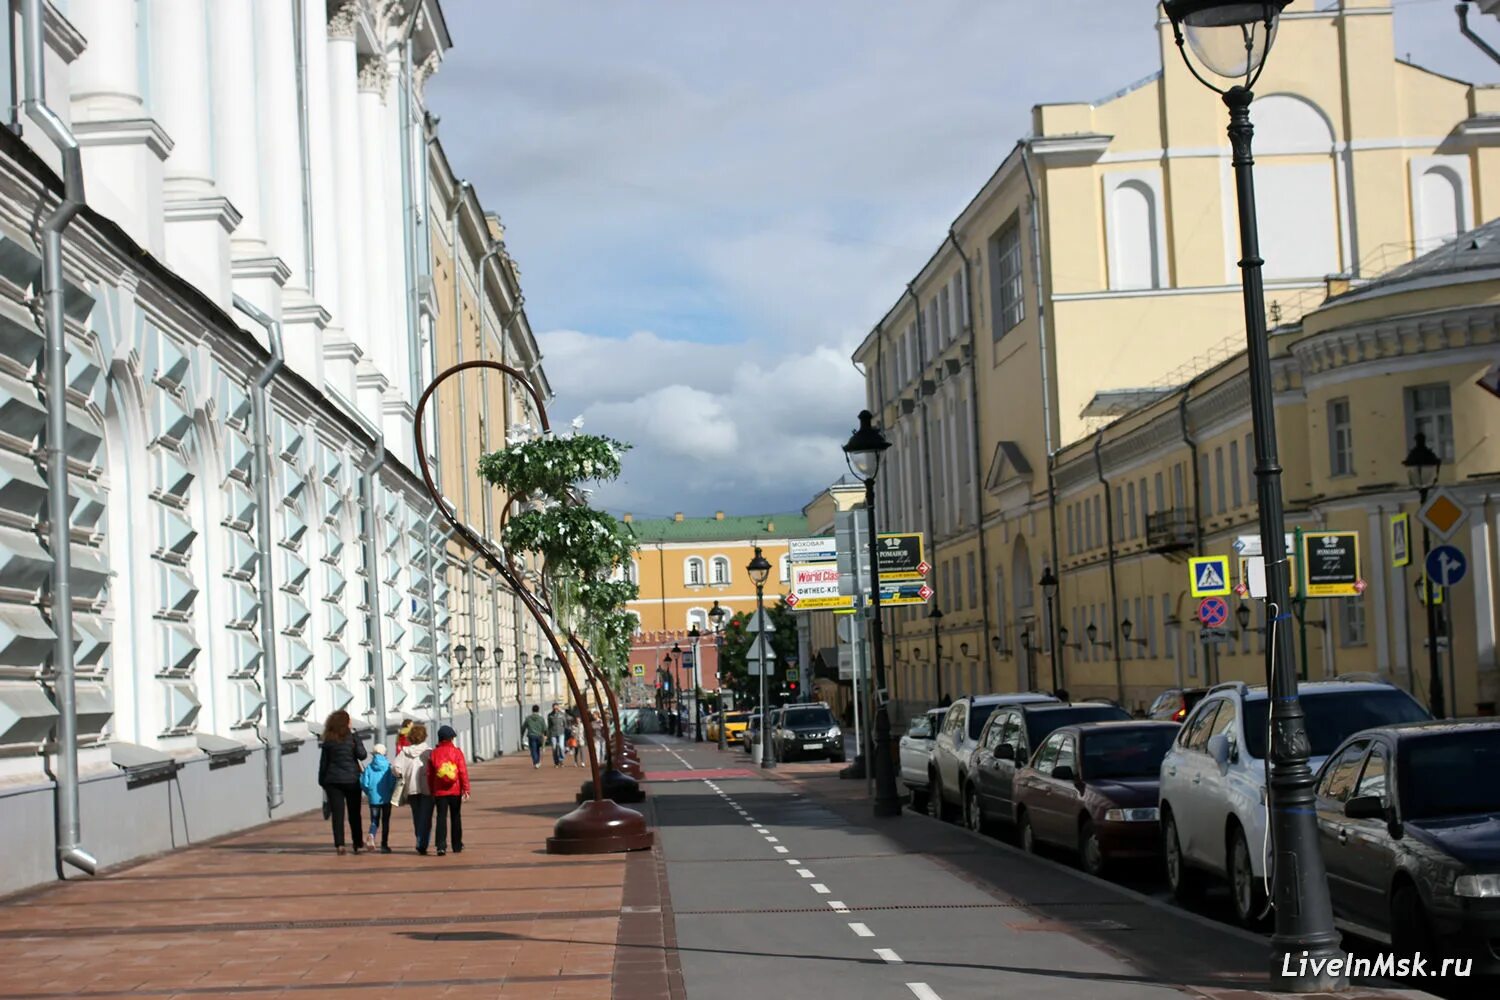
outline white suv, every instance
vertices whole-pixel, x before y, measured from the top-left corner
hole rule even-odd
[[[1268,697],[1265,687],[1233,682],[1213,687],[1185,722],[1162,764],[1160,779],[1160,815],[1169,886],[1178,899],[1186,901],[1202,893],[1205,872],[1229,881],[1236,918],[1248,927],[1258,922],[1265,907],[1267,792]],[[1428,713],[1405,692],[1384,682],[1336,680],[1300,684],[1299,696],[1305,716],[1313,772],[1348,736],[1370,727],[1428,719]]]

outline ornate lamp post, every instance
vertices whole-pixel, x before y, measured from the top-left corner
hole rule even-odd
[[[1289,631],[1276,625],[1289,620],[1291,606],[1273,392],[1253,175],[1251,102],[1287,0],[1165,0],[1164,7],[1185,64],[1194,77],[1221,96],[1227,108],[1238,204],[1243,298],[1262,550],[1265,556],[1268,611],[1266,666],[1271,702],[1269,805],[1275,929],[1270,973],[1281,989],[1296,992],[1324,992],[1340,986],[1339,977],[1304,970],[1328,968],[1326,963],[1299,961],[1303,952],[1313,959],[1332,959],[1340,956],[1314,814],[1314,775],[1309,765],[1305,717],[1300,703]],[[1226,88],[1211,82],[1188,55],[1189,48],[1208,74],[1234,83]]]
[[[729,613],[716,600],[708,614],[714,634],[716,654],[716,668],[720,671],[717,679],[718,701],[718,743],[720,751],[727,750],[727,723],[723,681],[721,652],[723,623]]]
[[[874,814],[879,817],[895,817],[901,814],[901,802],[897,793],[891,749],[891,727],[884,659],[884,639],[881,617],[878,579],[871,579],[870,621],[872,656],[874,664],[876,716],[874,726],[873,760],[875,785]],[[859,415],[859,425],[844,446],[847,462],[852,472],[864,482],[869,568],[872,578],[878,577],[878,567],[875,498],[875,484],[882,454],[891,444],[873,424],[873,414],[865,409]]]
[[[1061,646],[1057,636],[1059,625],[1058,609],[1056,604],[1059,588],[1059,581],[1050,566],[1044,566],[1044,571],[1038,582],[1043,591],[1048,619],[1047,626],[1053,645],[1051,658],[1052,674],[1052,690],[1055,692],[1062,689],[1060,664]]]
[[[1422,530],[1423,554],[1423,575],[1419,583],[1426,612],[1430,710],[1435,719],[1445,717],[1446,700],[1441,669],[1437,638],[1439,632],[1437,602],[1434,598],[1435,587],[1432,581],[1426,578],[1426,557],[1431,551],[1430,531],[1424,522]],[[1410,484],[1418,490],[1419,505],[1425,505],[1441,471],[1441,457],[1427,445],[1425,433],[1415,434],[1415,443],[1403,461],[1408,473]]]
[[[763,629],[765,624],[763,593],[765,584],[772,567],[763,555],[761,547],[757,546],[751,561],[747,566],[747,572],[756,589],[756,622],[761,631],[756,632],[756,642],[764,647],[770,645],[770,641]],[[774,768],[774,763],[770,750],[769,705],[767,686],[768,665],[766,656],[761,656],[758,661],[760,709],[760,737],[761,741],[760,764],[763,769]]]
[[[693,702],[694,730],[695,730],[694,741],[699,743],[704,742],[702,726],[702,695],[699,656],[701,633],[696,621],[692,626],[689,633],[692,643],[694,693]]]

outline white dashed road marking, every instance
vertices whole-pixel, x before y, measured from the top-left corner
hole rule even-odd
[[[789,849],[783,846],[777,845],[773,849],[778,853],[789,853]]]
[[[939,994],[934,991],[930,986],[925,983],[907,983],[906,986],[914,995],[919,1000],[942,1000]]]
[[[874,932],[867,927],[864,923],[854,923],[852,922],[848,925],[857,936],[864,938],[875,937]]]
[[[893,949],[886,948],[873,949],[876,955],[888,963],[893,964],[900,964],[904,961],[900,957]]]
[[[816,893],[824,895],[830,894],[831,890],[826,885],[819,883],[813,883],[811,887]]]
[[[807,869],[798,869],[797,874],[804,879],[810,879],[815,877],[811,871]]]
[[[849,909],[846,904],[841,901],[829,901],[829,905],[835,912],[842,913],[848,913]]]

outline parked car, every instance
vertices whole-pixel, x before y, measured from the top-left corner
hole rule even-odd
[[[777,714],[771,741],[775,760],[788,761],[809,757],[824,757],[836,763],[845,761],[843,734],[829,706],[824,703],[792,704],[782,707]]]
[[[1168,882],[1176,898],[1187,900],[1200,896],[1206,877],[1215,876],[1229,881],[1235,916],[1248,927],[1260,922],[1265,906],[1264,889],[1267,797],[1266,774],[1269,699],[1265,687],[1233,682],[1214,686],[1188,718],[1162,763],[1160,808]],[[1332,680],[1300,684],[1299,697],[1305,716],[1311,766],[1316,770],[1345,739],[1363,729],[1429,719],[1427,711],[1404,691],[1385,683]]]
[[[722,724],[725,729],[725,738],[727,742],[732,743],[739,741],[748,724],[749,714],[745,712],[730,712],[714,716],[706,728],[705,740],[716,743],[720,738],[719,729]]]
[[[1319,834],[1336,924],[1352,933],[1388,944],[1397,952],[1473,959],[1476,975],[1500,975],[1500,781],[1500,719],[1422,722],[1367,730],[1347,740],[1325,763],[1316,785]]]
[[[1157,721],[1112,721],[1063,726],[1045,738],[1029,765],[1018,771],[1015,780],[1016,809],[1022,847],[1033,854],[1038,843],[1047,843],[1076,852],[1084,869],[1097,876],[1118,859],[1158,859],[1161,851],[1158,799],[1159,767],[1179,728],[1177,723]]]
[[[1169,688],[1156,698],[1146,712],[1147,718],[1170,721],[1182,722],[1208,691],[1208,688],[1196,687],[1194,688]]]
[[[981,831],[996,820],[1013,827],[1017,820],[1014,784],[1016,773],[1032,759],[1034,752],[1052,732],[1061,727],[1080,723],[1130,720],[1130,714],[1117,706],[1105,704],[1072,704],[1052,702],[1010,705],[992,714],[971,756],[964,790],[964,823],[972,830]]]
[[[899,776],[909,792],[912,808],[920,810],[926,808],[928,793],[929,763],[936,734],[948,710],[936,707],[909,720],[906,732],[899,741]]]
[[[962,804],[962,792],[967,775],[970,755],[987,720],[996,709],[1005,705],[1033,703],[1057,703],[1057,699],[1051,695],[1036,693],[1016,693],[961,698],[949,706],[935,738],[928,768],[928,788],[931,811],[939,818],[949,818]]]
[[[761,718],[761,714],[757,711],[749,714],[745,729],[742,733],[740,739],[741,744],[746,753],[753,755],[757,752],[755,747],[758,743]]]

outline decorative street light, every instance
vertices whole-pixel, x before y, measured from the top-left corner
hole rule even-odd
[[[1423,576],[1418,580],[1426,611],[1429,676],[1430,710],[1434,718],[1445,718],[1446,701],[1437,642],[1438,628],[1438,604],[1433,598],[1434,585],[1426,576],[1426,558],[1431,550],[1430,531],[1424,520],[1422,531],[1423,553]],[[1436,485],[1441,469],[1441,457],[1428,446],[1425,433],[1417,432],[1413,446],[1402,463],[1407,469],[1410,485],[1418,489],[1419,505],[1426,505],[1431,489]]]
[[[704,742],[702,727],[702,700],[701,677],[699,663],[699,655],[701,632],[695,621],[689,632],[689,636],[692,640],[694,694],[693,699],[694,731],[695,730],[694,740],[699,743]]]
[[[1242,632],[1248,631],[1250,626],[1251,612],[1249,605],[1246,602],[1240,601],[1236,609],[1236,618]]]
[[[877,581],[870,589],[870,623],[872,654],[874,662],[876,709],[873,761],[875,784],[874,815],[882,817],[895,817],[901,814],[901,802],[897,793],[891,749],[891,725],[888,709],[879,587]],[[846,461],[851,471],[864,482],[869,564],[871,573],[878,574],[875,498],[875,484],[882,454],[891,444],[873,424],[873,414],[865,409],[859,413],[859,425],[844,446]]]
[[[761,547],[757,546],[751,561],[747,566],[747,572],[756,589],[756,617],[757,629],[755,641],[763,651],[771,643],[764,629],[765,625],[763,593],[765,584],[772,567],[763,555]],[[763,770],[775,767],[771,757],[767,681],[767,658],[762,654],[758,660],[760,704],[760,738],[761,742],[760,763]]]
[[[718,743],[720,751],[727,750],[727,723],[723,681],[722,676],[722,662],[721,651],[724,622],[729,613],[716,599],[708,614],[714,634],[716,657],[716,670],[721,672],[716,679],[718,696]]]
[[[1276,442],[1274,399],[1255,204],[1250,107],[1286,0],[1165,0],[1164,7],[1185,64],[1194,77],[1221,96],[1229,111],[1229,132],[1237,193],[1243,299],[1262,553],[1265,557],[1268,632],[1265,643],[1268,686],[1271,690],[1269,807],[1275,921],[1271,975],[1281,989],[1297,992],[1327,992],[1338,988],[1344,977],[1327,974],[1331,960],[1342,954],[1333,924],[1324,864],[1317,842],[1313,773],[1309,765],[1305,717],[1299,700],[1290,633],[1275,624],[1288,618],[1291,607],[1280,468]],[[1208,79],[1188,55],[1189,47],[1208,73],[1234,83],[1225,89]]]
[[[1132,639],[1133,627],[1133,622],[1128,618],[1121,620],[1120,627],[1121,635],[1124,642],[1134,644],[1143,647],[1149,646],[1149,640],[1145,639]]]
[[[1106,640],[1101,642],[1098,638],[1098,629],[1095,623],[1091,622],[1085,627],[1085,635],[1091,645],[1103,648],[1113,648],[1112,642]]]
[[[1050,566],[1044,566],[1044,570],[1038,582],[1043,591],[1048,619],[1047,628],[1055,634],[1055,630],[1061,625],[1055,604],[1059,589],[1059,581]],[[1062,689],[1060,665],[1061,650],[1059,645],[1054,644],[1051,660],[1052,672],[1052,690],[1056,692]]]
[[[940,649],[941,644],[937,641],[941,631],[941,622],[945,615],[940,606],[937,599],[934,599],[931,607],[926,617],[932,624],[935,645]],[[940,699],[946,694],[942,679],[942,664],[941,655],[934,657],[935,686]]]

